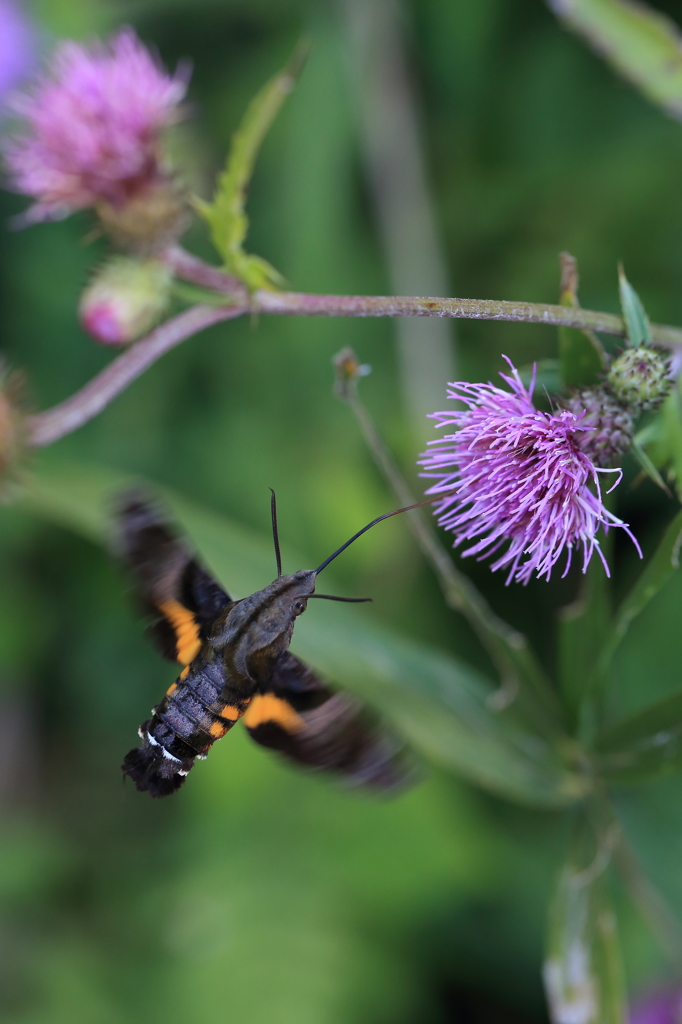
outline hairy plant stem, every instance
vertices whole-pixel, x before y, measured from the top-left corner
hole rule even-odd
[[[227,294],[234,298],[240,298],[244,303],[248,302],[248,291],[239,279],[212,265],[205,262],[177,245],[168,247],[162,254],[162,259],[172,269],[176,276],[184,280],[204,287],[217,292]]]
[[[28,444],[37,447],[49,445],[79,428],[97,415],[119,394],[159,358],[176,345],[215,323],[247,314],[257,315],[378,317],[431,316],[538,323],[591,329],[618,336],[625,336],[624,321],[619,316],[571,307],[489,300],[406,297],[321,295],[258,290],[251,296],[236,278],[186,252],[180,246],[172,246],[162,256],[179,277],[225,296],[225,306],[198,305],[167,321],[125,351],[80,390],[51,409],[28,418],[26,426]],[[670,347],[682,346],[682,329],[652,324],[652,335],[655,342]]]
[[[534,323],[589,329],[616,336],[625,337],[624,319],[616,315],[556,305],[497,300],[388,296],[347,296],[258,291],[253,295],[252,312],[278,315],[378,317],[433,316],[483,320]],[[682,346],[682,329],[652,324],[652,336],[656,343],[670,347]]]
[[[191,282],[230,295],[235,303],[248,305],[248,312],[275,315],[377,317],[443,317],[547,324],[593,330],[619,337],[627,336],[622,316],[568,306],[492,300],[398,296],[360,296],[322,295],[293,292],[257,291],[249,298],[244,289],[235,278],[187,253],[178,245],[166,251],[164,258],[179,276]],[[658,344],[674,348],[682,345],[682,329],[671,326],[653,324],[652,338]]]
[[[407,513],[408,524],[424,556],[434,570],[447,605],[464,616],[489,654],[500,676],[500,687],[488,698],[491,708],[500,711],[516,701],[523,705],[530,701],[532,707],[526,707],[541,727],[556,725],[557,705],[548,681],[525,636],[497,617],[483,596],[466,576],[457,569],[450,555],[438,539],[430,523],[420,508]],[[350,380],[337,387],[337,393],[349,406],[357,420],[368,448],[381,472],[403,506],[412,505],[417,500],[380,434],[369,411],[359,397],[355,380]]]

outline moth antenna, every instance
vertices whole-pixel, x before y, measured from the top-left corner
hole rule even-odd
[[[357,603],[372,602],[373,598],[362,598],[346,597],[322,594],[312,594],[307,596],[310,598],[315,598],[350,603]]]
[[[270,487],[271,493],[271,510],[272,528],[277,566],[277,578],[282,577],[282,564],[280,548],[278,531],[276,498],[275,491]]]
[[[320,565],[315,571],[317,575],[334,559],[363,534],[381,521],[391,517],[425,505],[432,504],[451,494],[456,493],[459,488],[453,488],[447,491],[444,491],[425,500],[392,511],[384,514],[376,518],[360,530],[341,546]]]

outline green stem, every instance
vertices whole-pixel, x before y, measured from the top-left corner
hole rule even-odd
[[[624,319],[617,315],[568,306],[499,300],[392,296],[358,296],[326,295],[258,290],[248,299],[244,287],[234,277],[175,246],[166,251],[164,258],[179,276],[191,282],[230,295],[238,302],[249,302],[250,312],[275,315],[350,317],[440,317],[548,324],[592,330],[619,337],[626,337]],[[664,325],[652,325],[652,338],[658,344],[669,347],[682,346],[682,329]]]
[[[237,279],[187,253],[178,246],[172,246],[162,256],[179,277],[225,296],[225,307],[196,306],[161,325],[145,338],[135,343],[79,391],[54,408],[28,418],[27,427],[28,444],[35,447],[51,444],[77,429],[97,415],[121,392],[169,349],[214,323],[248,314],[303,316],[393,317],[412,316],[431,316],[536,323],[591,329],[624,338],[626,332],[622,317],[583,309],[552,305],[490,300],[381,296],[340,296],[258,290],[251,296]],[[682,346],[682,329],[652,324],[652,337],[655,342],[670,347]]]
[[[498,321],[533,323],[588,329],[624,338],[626,334],[623,318],[612,314],[557,305],[497,300],[388,296],[357,296],[323,295],[259,290],[252,297],[252,311],[271,315],[379,317],[433,316]],[[673,347],[682,345],[682,329],[652,324],[653,340],[659,344]]]

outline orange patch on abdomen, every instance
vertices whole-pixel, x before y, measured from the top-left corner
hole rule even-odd
[[[225,719],[231,723],[235,722],[241,718],[244,713],[244,711],[235,706],[225,705],[222,710],[218,713],[221,718]]]
[[[218,714],[220,720],[213,723],[209,730],[210,735],[217,739],[221,738],[230,729],[232,725],[242,717],[244,711],[236,706],[228,705],[224,705],[222,709]]]

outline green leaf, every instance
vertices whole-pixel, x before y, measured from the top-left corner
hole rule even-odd
[[[519,374],[523,383],[528,387],[534,378],[535,384],[535,394],[541,393],[545,391],[551,394],[558,394],[562,389],[563,383],[561,373],[561,366],[559,361],[555,359],[543,359],[519,369]]]
[[[595,663],[611,624],[610,584],[600,559],[593,558],[583,578],[578,598],[574,603],[561,609],[559,615],[558,640],[558,662],[560,686],[567,702],[574,711],[578,709],[593,673]]]
[[[680,391],[682,381],[678,380],[676,385],[665,400],[660,410],[635,437],[635,445],[645,453],[656,468],[666,470],[668,478],[675,482],[678,495],[682,493],[682,398]]]
[[[586,814],[581,814],[573,834],[566,863],[560,875],[555,896],[550,907],[547,949],[543,972],[552,1024],[625,1024],[627,1018],[624,979],[615,916],[612,909],[605,874],[616,838],[615,830],[607,830],[597,837]]]
[[[417,749],[444,767],[503,797],[534,806],[560,807],[584,796],[586,781],[567,767],[566,757],[574,753],[566,740],[567,750],[538,736],[511,708],[497,712],[491,705],[494,684],[456,658],[372,623],[369,613],[319,602],[298,622],[293,649],[329,678],[377,705]],[[176,495],[163,492],[175,517],[191,538],[205,562],[232,594],[245,595],[269,583],[275,570],[271,539],[259,536]],[[45,467],[29,486],[23,501],[24,507],[103,543],[112,533],[112,497],[127,481],[103,468],[73,465]],[[284,566],[300,568],[301,560],[284,549]]]
[[[559,327],[558,331],[559,349],[559,359],[561,378],[564,387],[578,387],[589,386],[597,383],[606,365],[606,355],[599,339],[593,331]],[[577,292],[579,278],[577,260],[568,253],[562,252],[560,256],[561,275],[560,304],[568,307],[579,308],[579,302]]]
[[[679,29],[672,20],[645,4],[631,0],[549,0],[550,7],[573,29],[583,35],[597,52],[604,57],[651,100],[677,119],[682,119],[682,47]]]
[[[651,332],[649,320],[639,297],[634,289],[626,278],[622,265],[619,265],[619,291],[622,310],[626,328],[628,343],[633,347],[651,344]]]
[[[224,261],[225,269],[241,279],[251,290],[281,285],[284,281],[277,271],[263,259],[244,253],[243,246],[248,230],[248,220],[245,210],[247,188],[253,173],[255,161],[263,140],[282,104],[293,88],[307,56],[310,47],[304,42],[297,49],[287,67],[265,84],[250,103],[238,128],[233,135],[224,171],[219,176],[215,194],[211,204],[196,197],[194,203],[197,210],[209,225],[214,245]]]
[[[372,700],[415,747],[442,766],[504,796],[527,803],[558,806],[573,801],[586,793],[582,780],[563,768],[556,748],[526,727],[513,712],[494,712],[490,699],[496,691],[483,677],[458,660],[377,627],[344,609],[335,621],[307,620],[293,645],[302,656],[332,679]]]
[[[644,473],[661,489],[665,492],[668,497],[671,497],[671,493],[658,470],[646,451],[635,436],[631,446],[631,450]]]
[[[668,526],[656,551],[649,561],[632,589],[618,610],[613,628],[599,657],[596,676],[600,679],[604,676],[616,650],[626,634],[632,622],[678,569],[680,548],[682,541],[682,512],[679,512]]]
[[[599,737],[596,744],[597,763],[607,778],[614,782],[636,782],[667,774],[682,768],[682,692],[661,700],[614,726]]]
[[[627,845],[619,850],[619,870],[624,869],[625,880],[647,918],[663,949],[667,952],[671,963],[682,963],[682,937],[680,923],[682,919],[682,873],[680,869],[680,836],[682,832],[682,803],[679,798],[680,780],[676,775],[658,778],[645,786],[618,787],[611,795],[624,829]]]
[[[605,366],[605,362],[601,342],[590,332],[564,327],[558,327],[559,345],[559,358],[562,382],[565,387],[586,387],[597,383]]]

